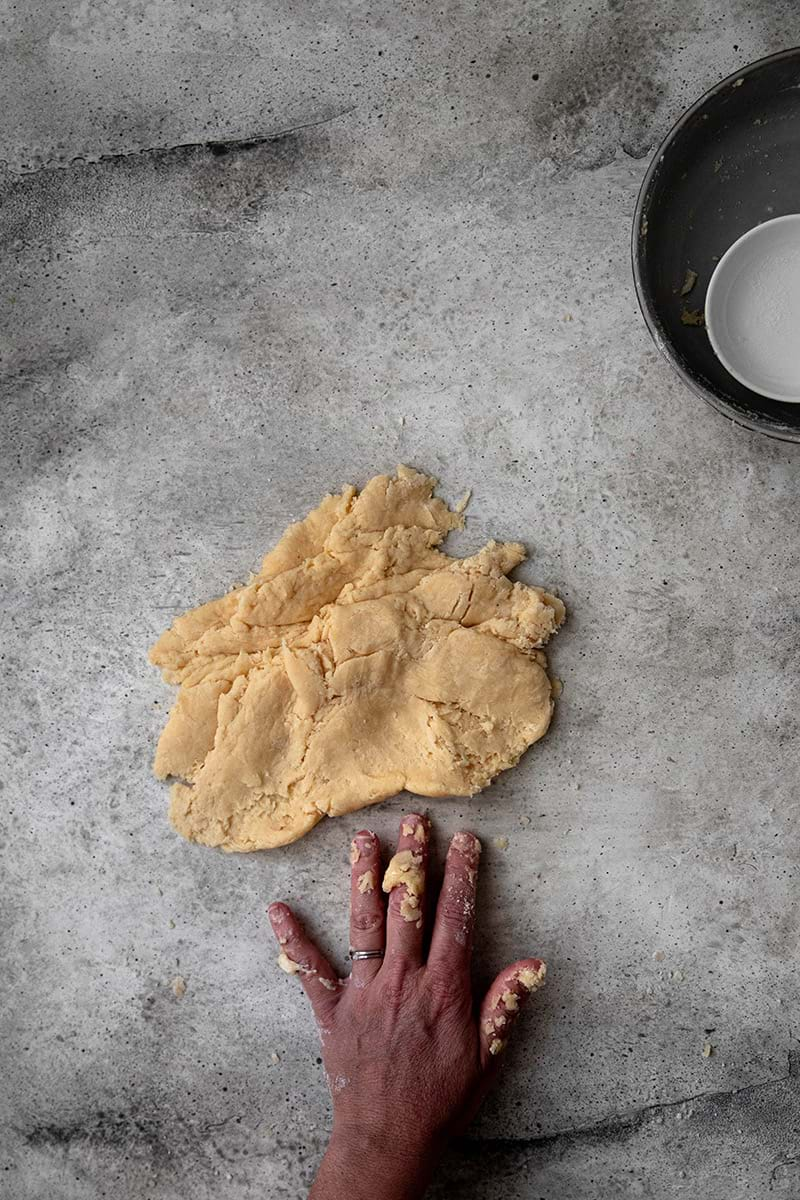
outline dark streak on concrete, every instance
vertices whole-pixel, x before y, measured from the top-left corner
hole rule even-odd
[[[196,1168],[201,1157],[202,1131],[192,1129],[184,1123],[168,1119],[164,1111],[148,1111],[142,1107],[134,1107],[126,1111],[97,1111],[70,1122],[41,1122],[28,1130],[19,1132],[24,1143],[34,1150],[66,1153],[77,1148],[86,1151],[111,1151],[134,1159],[145,1160],[157,1169],[166,1167],[177,1158],[190,1159]]]
[[[143,1146],[155,1153],[163,1144],[163,1127],[158,1120],[133,1111],[125,1113],[108,1113],[99,1111],[84,1120],[62,1125],[51,1123],[38,1124],[22,1135],[27,1144],[33,1147],[66,1148],[77,1143],[90,1143],[113,1147],[136,1145]]]
[[[190,1119],[186,1114],[177,1113],[168,1105],[150,1100],[132,1104],[124,1110],[95,1110],[69,1121],[43,1121],[26,1130],[15,1130],[22,1142],[34,1151],[67,1152],[77,1148],[92,1152],[111,1152],[146,1161],[155,1169],[173,1168],[183,1173],[191,1162],[193,1170],[209,1167],[211,1160],[227,1157],[220,1138],[224,1139],[227,1128],[235,1129],[242,1117],[230,1116],[215,1121]],[[229,1139],[241,1135],[232,1133]]]
[[[355,110],[355,105],[344,109],[314,120],[297,124],[268,133],[230,139],[183,143],[162,147],[144,147],[137,150],[111,154],[103,154],[93,158],[80,156],[64,162],[47,163],[32,170],[24,170],[15,173],[10,171],[7,163],[0,160],[0,165],[19,177],[28,177],[50,171],[63,171],[93,163],[103,164],[150,156],[164,158],[195,151],[207,152],[217,158],[233,153],[251,150],[269,143],[277,142],[303,130],[317,127],[342,118]]]
[[[660,1114],[675,1112],[687,1105],[697,1105],[709,1109],[704,1115],[715,1119],[750,1106],[750,1097],[767,1089],[775,1089],[769,1108],[777,1112],[790,1104],[800,1111],[800,1082],[797,1078],[796,1064],[792,1062],[786,1075],[730,1091],[701,1093],[670,1102],[645,1106],[626,1115],[621,1114],[594,1125],[565,1130],[530,1138],[514,1139],[483,1139],[479,1141],[464,1140],[465,1152],[484,1152],[488,1149],[497,1150],[532,1150],[553,1146],[566,1141],[589,1140],[598,1144],[618,1143],[627,1140]]]
[[[449,1155],[444,1170],[432,1189],[432,1200],[461,1194],[474,1178],[479,1163],[481,1177],[507,1182],[514,1197],[540,1194],[538,1190],[525,1191],[546,1167],[559,1171],[561,1164],[605,1161],[608,1153],[622,1147],[625,1162],[633,1163],[647,1157],[651,1143],[669,1146],[673,1138],[678,1146],[691,1129],[693,1144],[700,1138],[707,1144],[712,1155],[715,1143],[727,1144],[739,1137],[744,1126],[761,1139],[767,1154],[772,1146],[771,1183],[800,1160],[796,1156],[796,1130],[800,1109],[800,1082],[797,1059],[793,1056],[785,1076],[729,1091],[704,1093],[672,1102],[648,1106],[594,1125],[525,1138],[462,1138]]]
[[[732,1091],[703,1093],[662,1104],[650,1105],[595,1125],[526,1138],[460,1138],[450,1155],[452,1171],[469,1173],[475,1160],[491,1163],[493,1176],[500,1179],[506,1171],[516,1174],[531,1155],[537,1163],[581,1144],[594,1149],[623,1145],[639,1134],[643,1135],[665,1115],[674,1116],[683,1108],[688,1118],[705,1128],[725,1128],[745,1120],[755,1128],[762,1124],[774,1128],[800,1115],[800,1083],[797,1059],[792,1057],[786,1075]],[[216,1140],[219,1131],[242,1119],[232,1116],[219,1121],[196,1123],[157,1105],[132,1105],[125,1111],[97,1111],[68,1122],[46,1121],[17,1132],[24,1143],[35,1150],[66,1151],[75,1148],[118,1151],[149,1160],[156,1168],[191,1161],[194,1167],[209,1166],[209,1156],[227,1161],[227,1153]],[[798,1159],[785,1156],[772,1167],[772,1176]],[[251,1145],[249,1153],[260,1156]]]

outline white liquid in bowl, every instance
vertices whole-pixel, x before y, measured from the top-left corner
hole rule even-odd
[[[706,322],[712,345],[721,362],[732,375],[751,389],[769,398],[800,403],[800,218],[800,214],[773,220],[751,230],[735,243],[718,264],[710,283],[706,299]]]

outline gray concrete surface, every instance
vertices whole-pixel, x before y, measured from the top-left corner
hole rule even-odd
[[[20,1200],[301,1197],[323,1147],[329,1112],[314,1031],[299,990],[275,969],[263,908],[278,895],[297,902],[341,963],[346,944],[345,845],[363,817],[327,822],[287,851],[236,858],[186,844],[173,834],[148,763],[171,696],[145,662],[145,649],[174,615],[243,577],[286,525],[326,491],[405,461],[439,474],[446,496],[475,491],[462,550],[492,535],[524,539],[534,553],[522,576],[558,588],[572,612],[552,657],[565,689],[551,736],[480,799],[431,804],[441,838],[466,823],[486,840],[478,963],[482,979],[518,953],[543,953],[551,981],[510,1055],[503,1085],[442,1171],[433,1196],[484,1200],[702,1197],[717,1200],[800,1195],[800,1067],[798,1063],[798,633],[800,450],[737,430],[692,398],[656,355],[636,310],[627,263],[630,215],[649,151],[687,101],[737,65],[800,40],[800,16],[790,0],[384,4],[57,3],[40,0],[0,15],[3,509],[2,678],[4,939],[2,1196]],[[388,838],[407,799],[372,810],[369,821]],[[250,148],[214,144],[283,133]]]

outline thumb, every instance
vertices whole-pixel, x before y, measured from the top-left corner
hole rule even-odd
[[[546,964],[540,960],[533,958],[518,961],[505,968],[497,977],[490,987],[481,1005],[479,1029],[481,1066],[485,1069],[491,1065],[505,1048],[509,1034],[525,1001],[542,986],[546,973]]]

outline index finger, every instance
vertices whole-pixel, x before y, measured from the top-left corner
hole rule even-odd
[[[318,1023],[324,1029],[341,994],[342,982],[327,959],[306,932],[302,924],[290,907],[280,901],[269,905],[268,916],[281,951],[278,960],[278,966],[289,975],[299,975],[303,988],[308,996]]]
[[[459,832],[454,835],[448,850],[442,887],[438,902],[434,927],[428,959],[428,967],[444,974],[469,974],[473,941],[477,879],[481,848],[479,839],[471,832]]]

